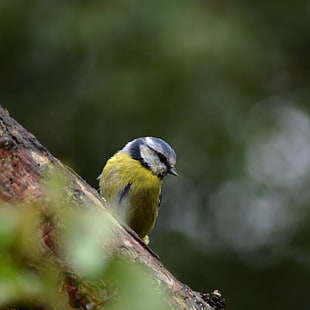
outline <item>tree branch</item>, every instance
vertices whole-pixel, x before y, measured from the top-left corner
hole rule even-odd
[[[75,271],[68,267],[68,263],[62,255],[60,250],[62,246],[57,236],[58,232],[55,222],[55,215],[57,219],[57,223],[62,220],[61,214],[53,214],[57,211],[52,207],[46,192],[46,183],[60,170],[64,178],[65,205],[69,209],[95,208],[106,214],[113,233],[107,238],[102,237],[100,244],[108,251],[110,256],[115,256],[124,260],[143,265],[156,281],[158,285],[166,294],[166,299],[172,309],[202,309],[213,310],[224,309],[223,300],[218,293],[202,294],[192,290],[184,284],[179,281],[168,271],[163,266],[156,255],[138,237],[130,228],[114,219],[106,209],[103,200],[98,194],[96,190],[91,187],[73,171],[51,155],[49,151],[38,142],[36,138],[19,124],[0,105],[0,199],[14,207],[21,201],[26,209],[29,204],[37,204],[44,219],[39,227],[40,239],[46,251],[61,262],[61,270],[64,275],[64,286],[67,292],[68,304],[73,308],[88,309],[90,304],[95,305],[96,296],[93,292],[80,294],[79,290],[84,280],[81,276],[74,277]]]

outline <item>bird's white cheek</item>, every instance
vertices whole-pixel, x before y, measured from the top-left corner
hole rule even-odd
[[[142,159],[147,163],[150,164],[154,163],[154,156],[152,151],[147,147],[142,145],[140,151]]]

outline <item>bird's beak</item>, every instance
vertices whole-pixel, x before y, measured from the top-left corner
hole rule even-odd
[[[171,167],[168,172],[170,174],[175,175],[173,176],[178,176],[178,175],[177,171],[175,167]]]

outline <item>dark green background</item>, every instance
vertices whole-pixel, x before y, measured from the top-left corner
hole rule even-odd
[[[25,127],[29,130],[57,157],[73,168],[92,185],[98,187],[96,179],[109,156],[133,138],[149,135],[163,138],[173,146],[177,153],[179,178],[169,177],[164,182],[162,207],[156,228],[151,235],[151,246],[174,275],[194,289],[205,292],[219,289],[227,300],[227,309],[309,309],[310,225],[310,193],[310,90],[309,86],[310,66],[310,4],[307,0],[285,1],[202,1],[168,0],[138,1],[134,0],[94,1],[30,1],[1,0],[0,8],[0,103]]]

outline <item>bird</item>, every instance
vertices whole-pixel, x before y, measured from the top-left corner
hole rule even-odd
[[[119,151],[114,154],[106,163],[101,173],[98,178],[99,182],[100,194],[106,201],[109,207],[130,227],[135,231],[145,244],[149,244],[149,239],[148,235],[154,227],[158,214],[159,207],[161,202],[161,188],[164,177],[169,174],[176,176],[178,175],[177,171],[175,167],[176,161],[176,154],[172,147],[162,139],[148,136],[135,139],[129,142]]]

